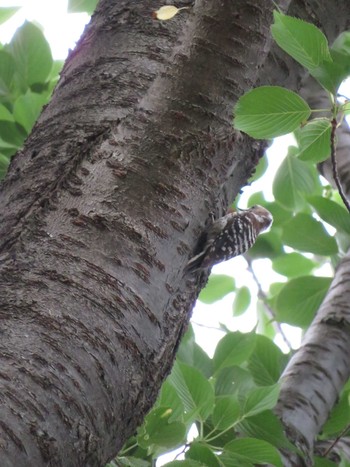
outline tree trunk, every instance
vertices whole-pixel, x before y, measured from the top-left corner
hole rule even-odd
[[[178,343],[187,325],[198,287],[183,274],[183,268],[192,253],[210,211],[220,215],[247,179],[261,154],[262,143],[238,144],[231,125],[233,101],[255,83],[259,63],[268,49],[272,4],[269,9],[260,9],[252,2],[224,2],[219,9],[215,2],[202,1],[170,22],[162,23],[152,19],[152,11],[160,6],[157,1],[111,2],[106,0],[101,2],[76,49],[68,58],[51,102],[44,110],[23,150],[15,156],[1,191],[1,249],[2,371],[1,466],[53,465],[72,466],[101,465],[113,456],[135,429],[154,402],[161,383],[170,370]]]
[[[179,341],[187,325],[194,300],[205,280],[195,281],[182,272],[210,215],[220,216],[248,178],[262,154],[264,143],[253,141],[232,131],[232,108],[238,97],[255,85],[271,44],[269,28],[272,18],[273,2],[261,5],[253,0],[230,1],[198,0],[191,10],[184,10],[172,20],[164,23],[153,20],[151,12],[160,6],[155,0],[117,1],[102,0],[78,44],[67,60],[51,102],[44,110],[22,150],[14,158],[0,192],[1,223],[0,228],[1,380],[0,452],[1,466],[100,466],[113,456],[135,429],[154,402],[161,383],[170,370]],[[315,2],[295,2],[295,11],[321,25],[333,36],[346,20],[346,1],[329,1],[321,7]],[[286,62],[282,59],[274,63],[273,82],[299,84],[300,70],[293,65],[278,77]],[[289,0],[278,3],[283,10],[289,6]],[[264,72],[267,77],[272,62],[271,57]]]

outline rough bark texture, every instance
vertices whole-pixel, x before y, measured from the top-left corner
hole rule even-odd
[[[313,465],[314,439],[324,424],[342,388],[350,376],[350,335],[349,331],[350,319],[350,267],[350,251],[340,263],[328,293],[318,312],[317,316],[306,333],[301,347],[290,361],[283,375],[281,392],[277,412],[281,418],[287,430],[289,436],[305,455],[305,464],[298,460],[292,462],[293,456],[288,456],[290,462],[285,462],[285,466],[294,465]]]
[[[161,383],[170,369],[179,340],[187,324],[197,288],[183,276],[183,267],[191,254],[210,211],[220,215],[250,175],[262,152],[263,145],[241,138],[238,144],[231,125],[233,104],[240,95],[253,86],[271,40],[269,33],[273,4],[267,8],[245,1],[198,1],[192,10],[179,15],[171,22],[163,23],[152,20],[151,14],[160,4],[155,1],[111,1],[103,0],[74,52],[68,58],[51,102],[44,110],[23,150],[16,155],[1,190],[1,268],[0,272],[2,336],[1,341],[1,466],[51,465],[74,466],[102,465],[116,453],[154,402]]]
[[[2,466],[99,466],[115,455],[155,400],[160,384],[170,369],[179,340],[187,324],[192,304],[201,286],[183,275],[183,269],[211,212],[220,216],[246,181],[262,153],[264,145],[236,135],[231,126],[233,105],[239,96],[255,84],[271,44],[270,30],[273,2],[200,0],[166,24],[151,19],[151,11],[159,8],[159,1],[102,0],[75,51],[69,56],[51,103],[46,107],[22,151],[16,155],[0,192],[0,263],[1,373],[0,457]],[[332,39],[344,26],[349,17],[347,1],[315,2],[293,1],[295,13],[322,26]],[[259,81],[298,87],[302,73],[280,54],[272,54]],[[279,7],[288,8],[289,0],[284,0]]]

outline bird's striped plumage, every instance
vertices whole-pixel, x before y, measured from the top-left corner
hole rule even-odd
[[[230,213],[215,221],[208,229],[206,240],[203,250],[189,261],[185,270],[192,271],[208,268],[218,263],[242,254],[246,252],[255,242],[259,234],[270,226],[273,219],[271,213],[266,209],[258,205],[243,211]]]

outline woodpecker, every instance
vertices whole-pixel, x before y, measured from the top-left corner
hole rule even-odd
[[[188,261],[185,270],[189,272],[210,268],[215,264],[222,262],[244,253],[253,246],[259,234],[267,229],[272,224],[273,218],[271,213],[266,209],[258,204],[246,210],[241,210],[238,212],[231,212],[215,221],[212,224],[208,229],[204,246],[201,252]]]

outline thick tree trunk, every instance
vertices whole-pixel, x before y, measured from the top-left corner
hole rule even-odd
[[[78,45],[67,61],[51,102],[44,110],[23,150],[15,156],[1,191],[1,267],[0,271],[2,332],[1,347],[1,463],[2,467],[35,465],[74,466],[101,465],[113,456],[131,434],[154,402],[161,383],[171,367],[178,343],[188,322],[191,308],[199,288],[183,274],[183,268],[192,252],[209,213],[221,214],[250,175],[262,152],[263,145],[236,138],[231,125],[233,104],[238,97],[253,85],[270,44],[269,28],[273,5],[261,8],[253,1],[198,1],[193,9],[166,23],[152,20],[152,11],[160,7],[157,1],[118,1],[103,0]]]
[[[271,44],[270,30],[273,2],[198,0],[190,11],[185,10],[171,21],[164,23],[152,20],[151,12],[161,6],[155,0],[117,1],[102,0],[77,47],[67,61],[51,102],[45,109],[23,149],[14,159],[0,193],[1,224],[0,247],[1,384],[0,449],[1,466],[99,466],[112,457],[134,430],[154,401],[162,381],[170,369],[178,343],[188,322],[191,307],[200,287],[183,274],[183,269],[211,212],[220,215],[245,183],[261,155],[264,145],[236,135],[231,126],[233,105],[239,96],[255,84]],[[344,22],[345,15],[338,15],[348,2],[330,0],[321,7],[315,2],[296,2],[295,11],[328,29],[329,13],[336,11],[335,20]],[[277,59],[272,80],[298,85],[300,74],[295,67],[286,70],[284,59]],[[280,8],[288,8],[289,0],[280,1]]]
[[[288,453],[285,463],[286,466],[302,465],[313,466],[314,440],[325,422],[344,385],[350,376],[350,337],[349,333],[350,315],[350,290],[349,271],[350,253],[349,251],[337,268],[335,277],[324,301],[321,306],[315,319],[306,333],[301,347],[291,360],[283,374],[280,398],[277,408],[277,412],[285,425],[288,435],[305,455],[304,463],[299,457],[295,462],[295,455]],[[323,449],[322,454],[327,450]]]

